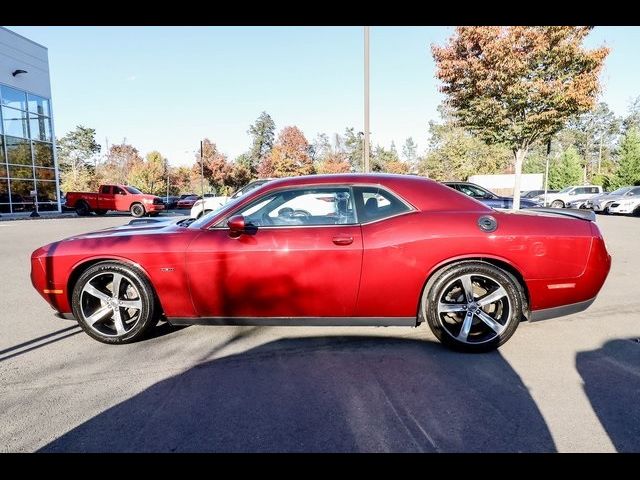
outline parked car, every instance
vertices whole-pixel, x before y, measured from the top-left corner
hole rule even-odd
[[[640,216],[640,194],[637,193],[632,196],[626,196],[614,202],[608,206],[608,213],[613,214],[625,214],[629,215]]]
[[[191,195],[185,197],[178,200],[176,208],[179,209],[191,209],[197,200],[198,201],[201,197],[197,195]]]
[[[162,199],[165,205],[165,209],[174,209],[177,207],[177,203],[180,198],[180,196],[164,196],[166,197],[162,197]]]
[[[631,199],[634,197],[640,196],[640,186],[626,186],[613,191],[614,192],[600,194],[584,201],[584,208],[591,209],[597,213],[609,213],[608,210],[613,203],[622,201],[626,199]]]
[[[567,207],[569,203],[573,202],[584,201],[603,193],[602,187],[598,185],[583,185],[581,186],[569,186],[556,193],[546,195],[546,206],[550,206],[554,208],[563,208]],[[534,199],[544,204],[545,200],[544,195],[536,197]]]
[[[174,325],[196,324],[265,325],[401,325],[414,327],[426,322],[441,342],[457,350],[484,351],[497,348],[512,336],[521,320],[535,321],[582,311],[593,302],[608,274],[611,262],[593,212],[550,209],[499,212],[442,184],[421,177],[378,174],[309,175],[276,180],[229,203],[217,212],[200,218],[175,221],[133,220],[127,225],[76,236],[40,247],[31,255],[31,280],[36,290],[64,318],[76,319],[85,332],[98,341],[111,344],[128,343],[144,337],[161,317]],[[304,197],[318,207],[296,217],[294,203]],[[281,212],[288,204],[295,212]]]
[[[525,191],[521,192],[521,198],[525,198],[532,199],[538,196],[542,195],[544,196],[545,191],[543,190],[531,190],[529,191]],[[557,190],[547,190],[547,194],[552,193],[556,193],[559,191]]]
[[[499,208],[508,209],[513,207],[513,198],[499,196],[492,192],[476,184],[469,182],[442,182],[446,185],[471,197],[472,197],[493,208]],[[538,202],[528,199],[520,199],[520,208],[535,208],[541,206]]]
[[[229,201],[233,200],[263,185],[272,179],[260,179],[251,182],[239,189],[232,196],[216,196],[199,200],[193,205],[190,215],[191,218],[200,218],[202,215],[207,214],[218,209]]]
[[[143,193],[135,187],[123,185],[100,185],[98,193],[82,192],[67,192],[65,199],[67,208],[75,209],[76,213],[80,216],[84,216],[94,212],[98,215],[105,215],[109,210],[122,211],[128,211],[135,217],[141,217],[147,214],[151,216],[157,215],[165,209],[164,203],[160,197]]]

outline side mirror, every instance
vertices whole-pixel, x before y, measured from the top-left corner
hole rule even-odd
[[[241,215],[235,215],[228,219],[227,224],[229,230],[229,234],[232,238],[236,238],[245,233],[246,229],[245,218]]]

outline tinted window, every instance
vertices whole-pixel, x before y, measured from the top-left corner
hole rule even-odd
[[[129,186],[125,187],[128,192],[132,194],[141,194],[142,192],[136,188],[134,187]]]
[[[637,187],[630,190],[631,191],[627,194],[630,196],[636,196],[640,195],[640,187]]]
[[[358,212],[358,216],[360,223],[365,223],[393,216],[411,210],[406,204],[387,191],[376,187],[354,187],[354,198]]]
[[[105,194],[110,194],[111,192],[111,186],[105,185],[101,187],[100,192],[100,193]]]
[[[486,191],[478,187],[471,185],[462,184],[458,184],[458,190],[465,194],[474,198],[491,198],[493,195]]]
[[[595,194],[599,193],[599,191],[597,187],[591,187],[591,193]]]
[[[124,195],[125,193],[122,188],[114,186],[113,189],[113,193],[117,195]]]
[[[348,187],[317,187],[315,188],[304,188],[278,191],[259,198],[233,215],[242,214],[245,218],[245,222],[257,227],[272,226],[305,226],[355,224],[355,216],[351,192]]]

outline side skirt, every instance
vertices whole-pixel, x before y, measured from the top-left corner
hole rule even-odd
[[[173,325],[227,325],[250,326],[409,326],[413,327],[417,326],[417,319],[414,317],[167,317],[168,322]]]

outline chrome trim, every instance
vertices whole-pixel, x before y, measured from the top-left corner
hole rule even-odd
[[[410,326],[414,327],[417,326],[417,317],[168,317],[167,320],[171,325],[210,325],[265,326]]]
[[[257,203],[267,195],[282,190],[315,187],[321,188],[328,187],[336,187],[349,188],[353,198],[353,187],[371,187],[380,190],[384,190],[396,198],[409,208],[410,210],[390,216],[362,223],[358,223],[358,213],[354,200],[354,211],[355,223],[348,224],[328,225],[302,225],[280,226],[269,226],[257,227],[258,229],[271,228],[282,229],[280,228],[302,227],[306,228],[325,227],[348,226],[367,225],[399,216],[410,213],[420,211],[396,192],[378,183],[329,183],[323,184],[311,183],[292,186],[282,187],[271,190],[264,195],[254,199]],[[226,225],[221,227],[220,223],[226,221],[241,209],[251,205],[255,201],[252,201],[240,206],[226,215],[214,225],[205,230],[209,230],[227,229]],[[265,185],[263,185],[257,188],[261,188]]]
[[[594,302],[596,297],[590,299],[585,301],[553,308],[544,309],[532,311],[530,312],[529,321],[534,322],[568,315],[580,312],[585,310]]]

